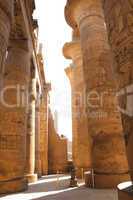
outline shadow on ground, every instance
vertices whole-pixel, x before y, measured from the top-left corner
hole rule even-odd
[[[115,190],[95,190],[84,187],[81,183],[79,188],[70,188],[69,186],[70,180],[70,176],[62,175],[57,179],[57,175],[53,175],[51,176],[46,176],[37,181],[36,183],[32,184],[29,185],[29,189],[26,191],[22,193],[14,194],[5,196],[0,198],[0,200],[117,200],[117,194]]]

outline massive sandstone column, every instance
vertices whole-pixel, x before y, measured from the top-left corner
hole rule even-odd
[[[5,58],[6,56],[6,52],[8,44],[9,37],[10,33],[11,25],[13,13],[13,0],[4,0],[6,1],[0,0],[0,79],[2,78],[2,74],[4,65]],[[1,79],[0,82],[2,81]]]
[[[82,60],[82,54],[80,44],[80,42],[78,38],[74,38],[72,42],[68,43],[66,43],[63,49],[64,55],[66,58],[74,60],[73,61],[73,65],[72,65],[68,68],[65,69],[66,73],[70,80],[72,91],[72,114],[73,134],[73,158],[75,166],[77,169],[77,177],[81,178],[82,176],[82,170],[87,171],[91,168],[91,139],[89,134],[88,133],[88,126],[86,110],[85,97],[85,85],[83,73]]]
[[[78,140],[77,138],[78,134],[77,121],[76,119],[78,118],[75,117],[77,114],[76,106],[74,106],[74,81],[73,71],[74,67],[72,66],[75,64],[71,64],[70,66],[65,69],[66,74],[69,79],[71,86],[71,100],[72,104],[71,102],[72,114],[72,156],[75,166],[77,166],[76,160],[78,157],[78,142],[77,144]]]
[[[26,166],[27,164],[26,171],[27,175],[26,176],[28,180],[29,183],[34,182],[37,180],[37,174],[33,173],[35,172],[35,115],[36,97],[36,76],[35,69],[32,62],[31,63],[30,79],[29,90],[29,99],[28,112],[27,129],[27,136],[26,140],[27,148],[26,146],[27,151],[27,155]]]
[[[41,167],[42,175],[47,175],[48,173],[48,93],[50,88],[48,83],[44,87],[44,92],[43,92],[40,104],[40,149],[41,163]]]
[[[133,158],[132,154],[133,150],[133,95],[132,97],[133,91],[133,67],[132,69],[133,61],[133,1],[131,0],[123,1],[125,0],[103,0],[103,4],[105,15],[106,25],[107,23],[108,36],[110,44],[111,45],[114,58],[114,71],[116,75],[118,84],[119,91],[118,95],[119,95],[120,108],[122,113],[122,119],[124,130],[125,139],[128,159],[132,181],[133,181]]]
[[[40,146],[40,93],[38,83],[36,87],[37,88],[36,91],[37,91],[36,106],[36,111],[35,126],[35,171],[38,175],[39,179],[42,175],[41,166],[41,161]]]
[[[95,175],[95,187],[103,188],[111,187],[115,187],[121,180],[128,179],[127,172],[128,174],[128,168],[127,161],[125,155],[125,148],[122,133],[121,121],[120,116],[116,109],[117,105],[115,98],[115,83],[112,76],[110,50],[108,45],[107,38],[106,29],[104,23],[103,11],[102,8],[101,1],[97,0],[68,0],[67,5],[65,9],[66,19],[69,24],[75,29],[78,27],[80,32],[82,52],[83,52],[83,68],[86,87],[88,114],[88,128],[93,140],[93,147],[92,151],[93,167]]]
[[[15,192],[23,190],[27,188],[27,182],[24,177],[25,173],[26,161],[26,147],[27,117],[27,104],[28,94],[27,94],[29,78],[30,62],[30,55],[28,49],[28,41],[19,39],[12,39],[9,46],[8,55],[4,72],[3,89],[1,93],[0,113],[0,174],[0,192],[2,193],[11,192]]]

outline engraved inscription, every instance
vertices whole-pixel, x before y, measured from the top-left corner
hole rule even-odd
[[[21,144],[23,140],[22,136],[16,135],[0,135],[0,150],[19,150],[17,151],[21,150],[21,145],[19,144]]]
[[[126,47],[125,45],[124,47],[119,50],[121,51],[116,51],[114,52],[116,61],[119,66],[121,66],[121,64],[123,64],[127,62],[127,60],[130,60],[133,54],[133,48],[131,47],[132,48],[128,48],[128,46]],[[121,67],[119,70],[119,72],[123,72],[125,71],[121,71]]]
[[[128,30],[126,36],[127,34],[128,38],[132,36],[133,36],[133,9],[132,11],[133,4],[133,0],[129,0],[129,4],[127,1],[127,6],[125,6],[125,10],[122,4],[118,0],[117,4],[114,5],[114,9],[112,9],[110,10],[110,14],[109,16],[107,12],[106,15],[106,17],[108,22],[107,25],[108,31],[108,35],[110,43],[113,44],[114,42],[117,43],[124,37],[125,37],[125,31]],[[119,37],[117,37],[118,35],[119,33]]]

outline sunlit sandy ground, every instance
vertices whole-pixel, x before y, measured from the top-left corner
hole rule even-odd
[[[30,184],[29,188],[26,192],[0,197],[0,200],[117,200],[117,194],[115,190],[94,190],[86,188],[85,188],[81,182],[79,188],[69,188],[70,177],[68,176],[60,175],[59,179],[58,180],[56,175],[51,175],[53,176],[46,176],[42,178],[37,182],[33,184]]]

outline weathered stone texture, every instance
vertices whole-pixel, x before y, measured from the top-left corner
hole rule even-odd
[[[4,73],[3,88],[6,89],[4,93],[4,102],[1,98],[1,103],[0,107],[1,111],[0,119],[1,123],[0,128],[0,163],[1,181],[5,181],[3,183],[1,182],[0,192],[14,192],[22,190],[27,187],[26,181],[24,177],[26,161],[26,133],[27,129],[26,125],[27,115],[27,94],[29,78],[30,60],[30,56],[27,47],[27,41],[17,40],[11,40],[7,59]],[[20,93],[18,100],[17,96],[18,91]]]
[[[67,157],[67,139],[63,137],[60,137],[56,132],[54,126],[54,122],[51,111],[49,111],[49,117],[48,128],[49,148],[48,152],[49,170],[49,174],[58,173],[65,173],[67,169],[67,162],[68,164]]]
[[[0,100],[0,154],[0,193],[16,192],[21,191],[27,188],[27,179],[29,183],[37,180],[37,173],[39,177],[46,172],[48,167],[47,164],[48,160],[47,156],[48,150],[48,129],[47,94],[44,102],[44,109],[40,110],[39,103],[40,97],[43,93],[45,82],[45,76],[42,55],[39,58],[37,50],[38,45],[37,36],[37,29],[38,27],[37,20],[34,20],[32,15],[35,8],[35,4],[34,0],[24,1],[0,0],[0,89],[1,93]],[[40,136],[44,136],[42,145],[40,140],[41,140]],[[41,153],[43,154],[41,160]],[[46,152],[42,151],[46,149]]]
[[[42,174],[41,167],[41,156],[40,141],[40,96],[38,92],[37,93],[36,109],[36,112],[35,125],[36,123],[35,128],[35,171],[38,175],[39,179],[40,178]],[[39,100],[39,104],[38,102]]]
[[[51,86],[50,83],[46,83],[45,75],[44,70],[44,63],[42,51],[42,44],[39,45],[39,50],[37,55],[39,64],[40,75],[41,77],[42,87],[42,91],[39,98],[40,98],[39,107],[39,115],[40,113],[39,122],[40,120],[38,128],[39,130],[39,153],[40,165],[41,175],[47,175],[48,173],[48,111],[49,95],[49,91]]]
[[[42,97],[42,101],[40,107],[40,145],[41,167],[42,175],[47,175],[48,173],[48,92],[46,89],[44,92],[44,96]]]
[[[35,174],[35,118],[36,114],[35,116],[36,96],[36,76],[35,69],[32,62],[31,61],[30,74],[29,92],[28,107],[28,113],[27,124],[27,128],[26,147],[27,153],[26,166],[26,176],[28,180],[29,183],[37,181],[37,174]]]
[[[115,96],[116,90],[115,81],[113,80],[111,58],[110,51],[107,39],[107,35],[106,30],[104,23],[104,19],[102,7],[100,0],[93,1],[89,1],[85,0],[81,1],[75,1],[69,0],[65,9],[67,22],[75,29],[79,28],[80,32],[81,44],[83,55],[83,69],[86,86],[87,103],[88,119],[88,128],[92,137],[93,141],[93,149],[92,155],[93,163],[93,167],[95,175],[95,181],[96,187],[106,187],[105,182],[108,182],[110,176],[112,176],[112,180],[114,183],[110,181],[110,188],[113,184],[115,188],[118,182],[119,184],[119,177],[121,177],[121,171],[123,174],[123,179],[125,179],[125,175],[128,171],[128,167],[126,158],[125,153],[125,148],[122,136],[122,130],[120,114],[117,110],[117,104]],[[120,152],[117,152],[117,157],[113,156],[112,158],[113,151],[115,153],[117,148],[114,142],[114,135],[117,135],[118,139],[118,145],[120,149]],[[104,158],[109,166],[108,171],[106,168],[107,164],[102,166],[102,168],[97,168],[97,163],[104,163]],[[104,136],[104,140],[101,140],[101,145],[95,141],[102,136],[102,133]],[[101,157],[102,147],[104,147],[104,154],[105,158]],[[112,148],[108,150],[107,142]],[[121,161],[122,165],[119,164]],[[104,176],[105,174],[109,176]],[[107,138],[110,137],[110,140]],[[127,179],[129,178],[127,175]]]
[[[89,138],[88,127],[85,98],[85,85],[83,73],[82,62],[82,54],[81,50],[80,43],[78,36],[74,33],[74,37],[72,42],[68,43],[66,43],[63,49],[65,57],[73,60],[73,64],[68,68],[65,70],[71,84],[72,104],[72,120],[73,140],[73,159],[75,167],[76,167],[77,177],[81,178],[83,175],[83,171],[88,171],[91,167],[91,140],[90,136]]]
[[[127,149],[128,161],[129,161],[130,169],[132,179],[133,181],[133,159],[132,155],[133,145],[133,101],[132,95],[133,89],[133,72],[132,68],[133,62],[133,1],[131,0],[123,1],[125,0],[109,0],[111,1],[104,0],[103,3],[104,10],[105,14],[105,18],[107,26],[108,34],[109,41],[112,48],[113,55],[114,59],[114,64],[113,66],[114,72],[117,78],[118,87],[119,91],[118,94],[119,98],[120,108],[122,112],[122,121],[124,129],[125,140]]]
[[[7,48],[8,44],[9,36],[10,34],[11,24],[13,17],[13,0],[4,0],[6,1],[0,0],[0,69],[1,71],[4,63]]]

